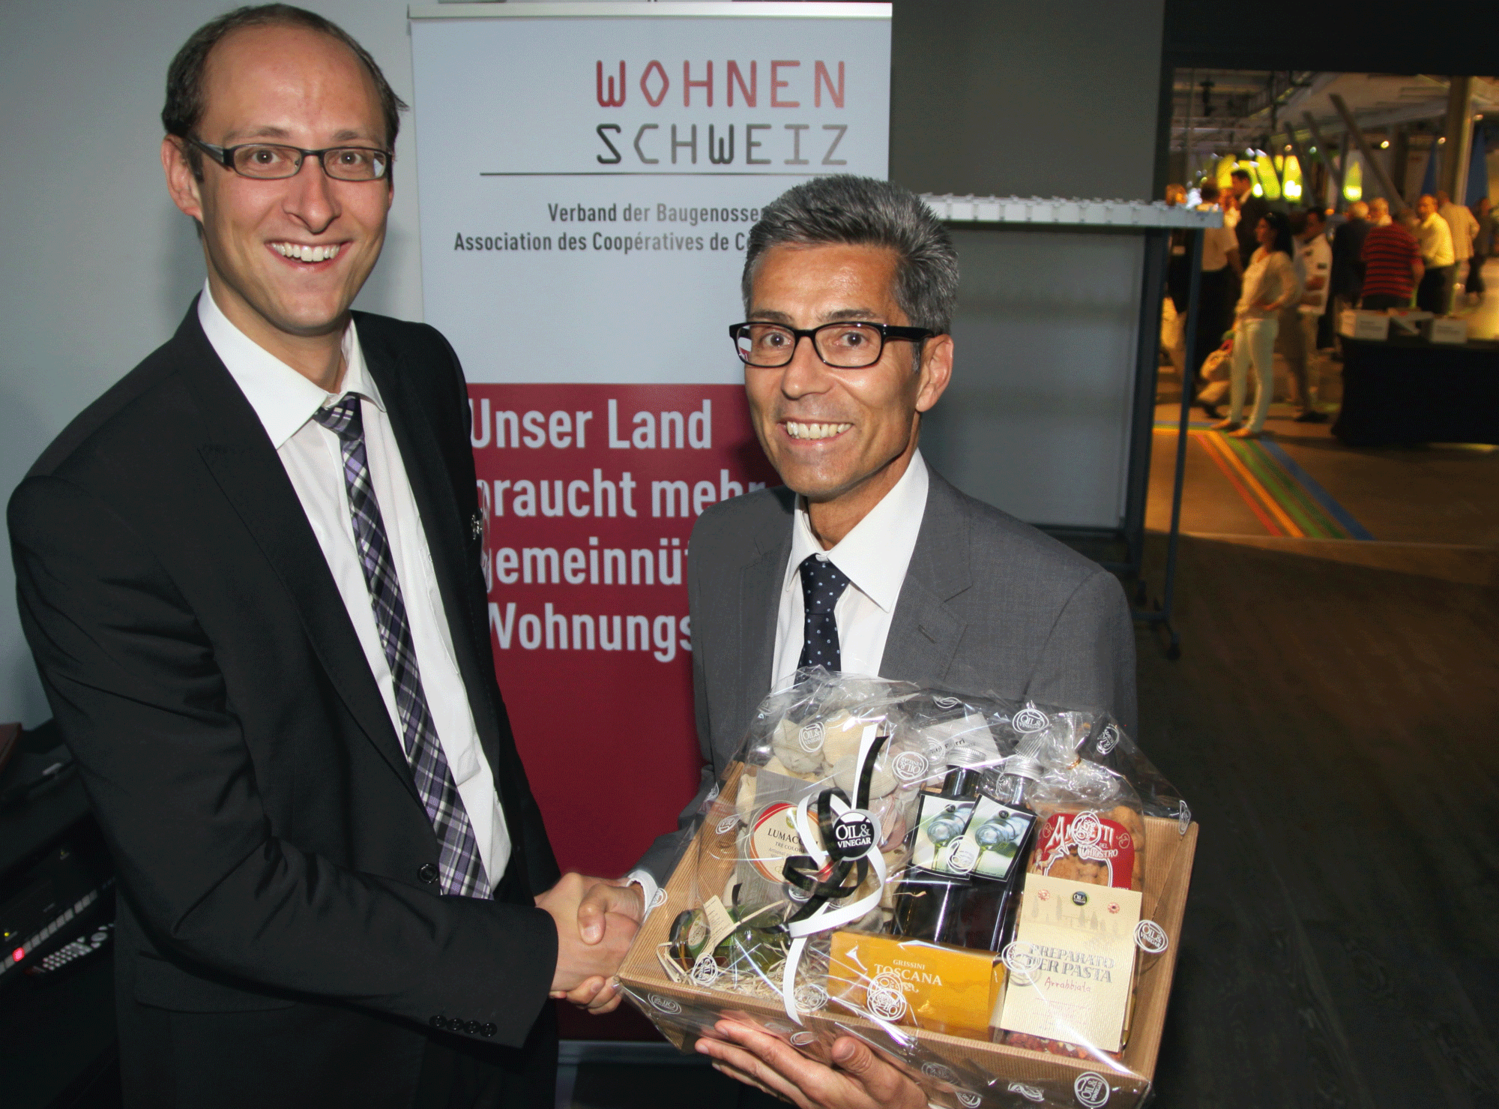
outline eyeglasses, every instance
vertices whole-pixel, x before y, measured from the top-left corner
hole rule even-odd
[[[732,325],[729,330],[739,357],[747,365],[766,368],[782,367],[790,363],[801,338],[810,338],[815,351],[824,364],[843,369],[868,368],[880,360],[886,342],[893,340],[919,342],[937,334],[927,329],[866,322],[834,322],[811,329],[797,329],[777,324],[751,321]]]
[[[188,141],[211,156],[215,161],[244,177],[263,180],[287,179],[298,174],[306,157],[316,157],[327,177],[349,181],[366,181],[382,179],[387,176],[394,153],[381,149],[351,146],[309,150],[281,144],[253,143],[221,148],[189,136]]]

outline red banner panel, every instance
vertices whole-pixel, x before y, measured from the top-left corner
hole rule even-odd
[[[673,828],[675,816],[695,792],[700,764],[693,717],[686,567],[689,535],[696,517],[714,503],[778,481],[753,436],[743,389],[737,385],[473,384],[469,389],[480,500],[489,510],[485,563],[496,670],[522,757],[562,867],[615,877],[629,869],[656,835]]]

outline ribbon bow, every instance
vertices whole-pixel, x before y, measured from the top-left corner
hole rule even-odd
[[[889,737],[881,734],[879,723],[867,724],[860,739],[855,797],[857,804],[851,804],[843,790],[834,787],[817,794],[817,825],[820,837],[813,834],[809,810],[814,797],[807,795],[796,808],[793,822],[809,854],[789,857],[783,864],[783,877],[790,884],[811,895],[799,911],[780,926],[792,939],[783,970],[782,996],[786,1013],[797,1025],[803,1022],[794,1002],[796,972],[808,937],[860,919],[878,904],[888,872],[879,845],[882,837],[877,817],[868,811],[870,787],[877,757]],[[831,903],[854,894],[863,883],[872,865],[878,881],[871,894],[835,910]]]

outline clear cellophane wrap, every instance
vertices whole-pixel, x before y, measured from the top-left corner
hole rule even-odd
[[[938,1105],[1131,1105],[1148,1096],[1196,830],[1184,802],[1108,713],[959,693],[811,669],[762,701],[740,752],[702,808],[697,830],[620,973],[630,999],[684,1050],[726,1016],[752,1023],[825,1063],[837,1035],[858,1036],[907,1072]]]

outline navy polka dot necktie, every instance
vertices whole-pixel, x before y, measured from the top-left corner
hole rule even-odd
[[[797,668],[819,665],[835,673],[841,669],[840,645],[834,610],[838,600],[849,583],[849,579],[830,561],[811,554],[799,566],[804,599],[804,640]]]

